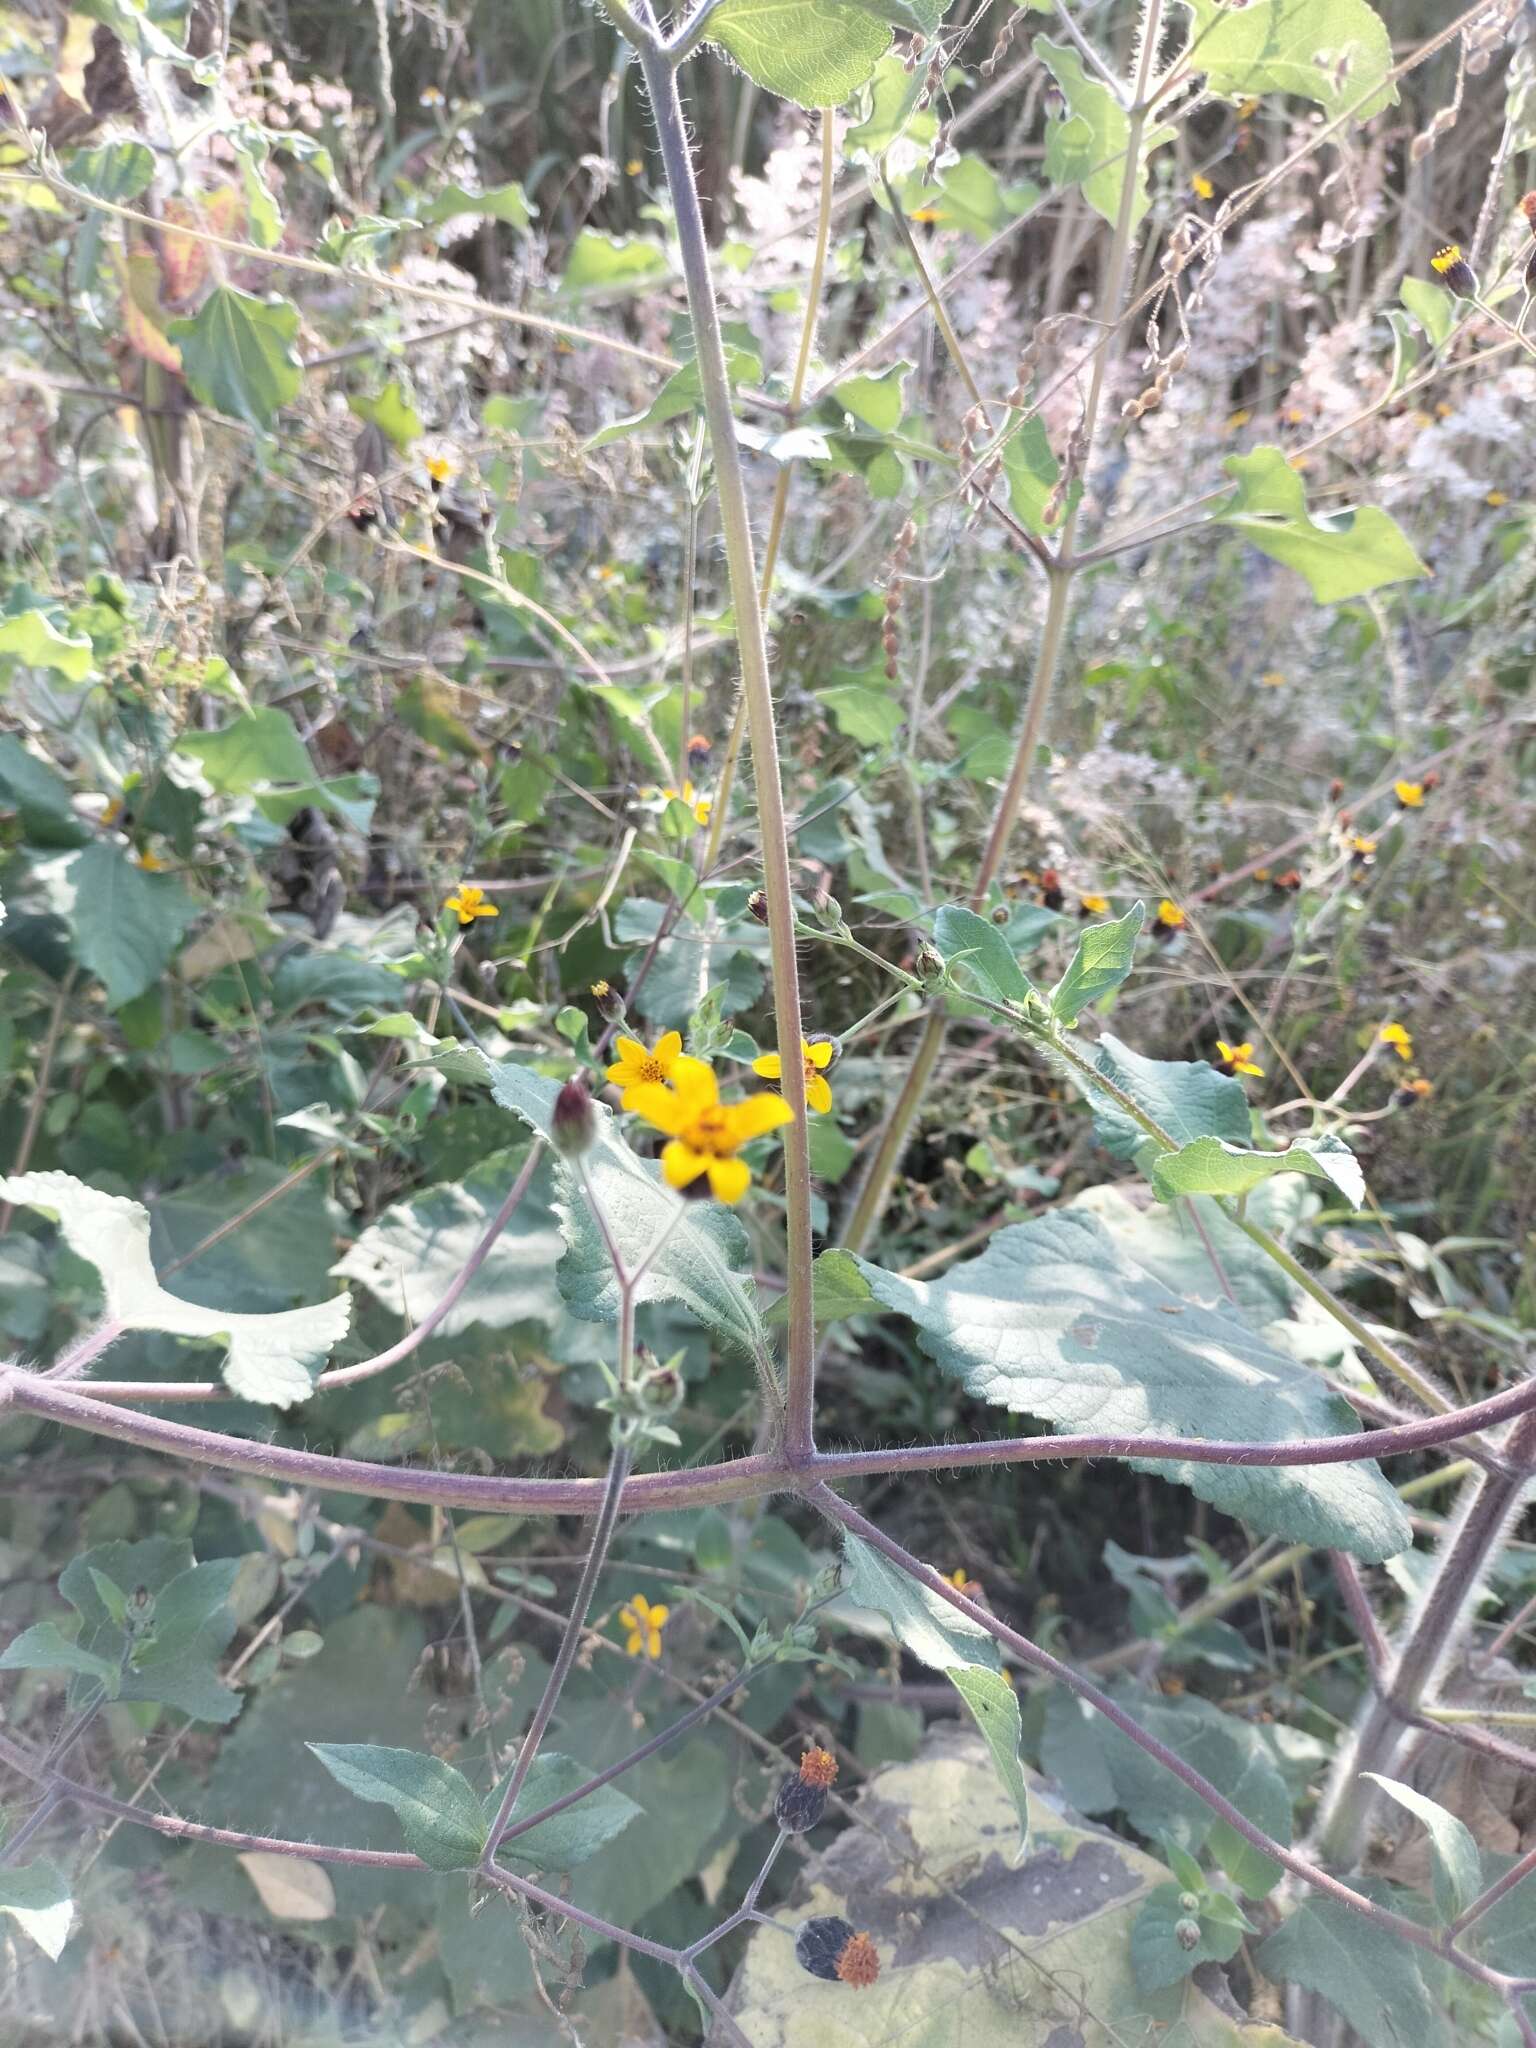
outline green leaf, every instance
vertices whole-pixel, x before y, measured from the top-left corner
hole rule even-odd
[[[1137,1983],[1145,1991],[1157,1991],[1177,1983],[1202,1964],[1229,1961],[1242,1943],[1243,1929],[1188,1913],[1181,1903],[1182,1887],[1177,1882],[1156,1887],[1147,1898],[1133,1926],[1130,1941],[1131,1960]],[[1201,1936],[1197,1945],[1186,1949],[1177,1938],[1177,1924],[1192,1917],[1197,1917]]]
[[[1298,1138],[1284,1151],[1256,1151],[1212,1137],[1198,1138],[1175,1152],[1161,1154],[1152,1162],[1149,1180],[1159,1199],[1170,1202],[1178,1197],[1198,1194],[1242,1197],[1264,1180],[1278,1173],[1298,1172],[1331,1182],[1354,1208],[1362,1207],[1365,1197],[1364,1175],[1358,1161],[1344,1139],[1332,1134]]]
[[[908,1281],[863,1259],[856,1262],[879,1302],[917,1325],[925,1351],[973,1397],[1050,1422],[1058,1429],[1139,1437],[1151,1434],[1272,1443],[1353,1434],[1358,1426],[1350,1406],[1309,1371],[1238,1320],[1183,1300],[1124,1256],[1092,1216],[1067,1209],[999,1232],[979,1257],[956,1266],[935,1282]],[[1272,1468],[1133,1459],[1134,1466],[1182,1484],[1263,1532],[1380,1560],[1406,1547],[1411,1533],[1402,1505],[1373,1463]]]
[[[1390,76],[1394,58],[1387,28],[1365,0],[1252,0],[1242,10],[1222,5],[1220,0],[1186,0],[1194,17],[1189,60],[1192,68],[1204,73],[1209,91],[1232,100],[1276,91],[1312,100],[1330,121],[1351,109],[1355,120],[1364,120],[1398,100]]]
[[[719,44],[759,86],[810,109],[838,106],[870,78],[892,40],[888,18],[851,0],[724,0],[709,19],[708,39]]]
[[[398,378],[391,378],[376,397],[349,396],[347,404],[354,416],[377,427],[400,453],[404,454],[425,431],[422,419]],[[309,779],[314,771],[306,766],[305,779]]]
[[[197,761],[210,785],[220,794],[241,795],[275,784],[309,784],[315,780],[314,765],[288,713],[269,706],[247,714],[216,730],[184,734],[175,749]]]
[[[949,1677],[983,1735],[999,1775],[1017,1810],[1021,1829],[1013,1860],[1022,1860],[1029,1843],[1029,1814],[1025,1777],[1018,1753],[1022,1730],[1017,1698],[1002,1671],[997,1642],[986,1630],[852,1533],[844,1536],[842,1589],[852,1604],[884,1614],[900,1642],[917,1660]]]
[[[1036,992],[1020,967],[1006,935],[987,919],[963,906],[944,905],[935,917],[935,942],[949,969],[961,968],[980,992],[1000,1002],[1025,1005]]]
[[[881,434],[889,434],[899,426],[904,407],[904,384],[913,367],[909,361],[897,360],[879,372],[855,375],[836,386],[829,395],[835,403],[861,423]]]
[[[586,1861],[640,1815],[643,1809],[615,1784],[599,1788],[572,1806],[499,1848],[498,1861],[518,1863],[551,1872],[568,1870]],[[551,1753],[537,1755],[512,1810],[509,1824],[515,1824],[522,1815],[538,1811],[585,1784],[594,1773],[589,1767],[569,1757]],[[499,1808],[502,1786],[486,1804],[493,1815]]]
[[[98,1679],[109,1699],[117,1697],[119,1685],[119,1669],[115,1662],[86,1650],[65,1634],[56,1622],[44,1621],[27,1628],[11,1641],[0,1656],[0,1669],[62,1670]]]
[[[574,242],[558,287],[559,295],[569,297],[596,291],[635,290],[668,275],[666,254],[659,245],[636,238],[611,236],[592,229],[583,229]]]
[[[115,845],[99,840],[58,864],[50,863],[45,876],[52,907],[70,927],[76,962],[105,985],[108,1007],[115,1011],[154,985],[164,973],[183,934],[198,915],[198,906],[172,876],[147,872]]]
[[[1439,284],[1406,275],[1399,286],[1399,294],[1404,306],[1421,327],[1433,347],[1437,349],[1449,338],[1454,326],[1454,296],[1447,293]]]
[[[1433,1892],[1437,1917],[1447,1925],[1471,1904],[1483,1889],[1480,1854],[1475,1839],[1463,1821],[1416,1789],[1377,1772],[1362,1773],[1423,1823],[1429,1835],[1433,1869]]]
[[[927,148],[937,131],[938,117],[930,110],[916,108],[925,76],[923,66],[908,66],[900,54],[883,55],[860,98],[861,120],[846,130],[843,142],[844,152],[851,162],[873,165],[903,136],[908,137],[913,148]]]
[[[465,215],[491,218],[521,229],[530,228],[535,209],[531,207],[522,186],[514,181],[478,193],[470,192],[460,184],[450,183],[440,190],[421,211],[418,217],[422,225],[434,225]]]
[[[873,1295],[852,1254],[840,1249],[830,1249],[818,1255],[812,1267],[812,1296],[815,1321],[820,1324],[867,1312],[875,1305]],[[781,1296],[764,1318],[769,1327],[785,1324],[789,1318],[787,1296]]]
[[[905,707],[893,693],[853,683],[833,685],[815,692],[816,698],[830,711],[839,732],[866,746],[888,747],[905,722]]]
[[[1265,444],[1248,453],[1227,458],[1223,466],[1239,486],[1214,514],[1264,553],[1304,576],[1317,603],[1333,604],[1396,582],[1430,575],[1394,519],[1376,507],[1363,507],[1314,518],[1307,508],[1304,484],[1279,447]]]
[[[1071,501],[1070,493],[1050,523],[1045,518],[1046,506],[1060,478],[1060,465],[1052,450],[1044,422],[1035,414],[1005,441],[1001,452],[1008,483],[1010,505],[1016,517],[1035,535],[1043,536],[1055,529]]]
[[[1087,927],[1083,932],[1070,965],[1049,996],[1051,1007],[1060,1022],[1072,1029],[1080,1013],[1122,984],[1132,970],[1136,942],[1145,922],[1145,906],[1138,901],[1125,915],[1114,921]]]
[[[93,666],[93,651],[89,637],[69,635],[59,631],[43,611],[34,608],[0,619],[0,657],[13,657],[24,665],[56,671],[72,681],[83,682],[89,679]]]
[[[315,1375],[349,1326],[350,1298],[344,1292],[316,1305],[270,1314],[240,1313],[202,1307],[173,1295],[158,1283],[150,1257],[150,1216],[138,1203],[91,1188],[61,1172],[40,1172],[11,1177],[0,1185],[4,1198],[56,1216],[67,1246],[101,1273],[107,1317],[129,1329],[163,1331],[222,1345],[227,1350],[222,1377],[232,1390],[247,1399],[283,1407],[309,1398]]]
[[[266,433],[280,408],[295,399],[302,381],[302,367],[295,348],[300,319],[296,306],[274,294],[262,300],[227,285],[217,285],[194,318],[170,322],[165,332],[180,348],[184,375],[198,401]]]
[[[1067,118],[1049,123],[1045,161],[1046,175],[1058,186],[1081,184],[1088,204],[1112,225],[1118,218],[1131,128],[1125,111],[1108,87],[1088,74],[1075,48],[1037,36],[1032,48],[1059,85],[1067,106]],[[1144,137],[1132,211],[1132,228],[1140,226],[1150,204],[1145,165],[1152,150],[1171,137],[1172,130],[1159,126]]]
[[[1093,1050],[1094,1067],[1138,1105],[1167,1135],[1183,1146],[1198,1138],[1208,1137],[1245,1145],[1251,1136],[1251,1113],[1241,1082],[1203,1062],[1160,1061],[1144,1056],[1106,1032]],[[1093,1111],[1097,1141],[1118,1158],[1131,1160],[1148,1140],[1145,1129],[1092,1084],[1077,1082]]]
[[[755,1302],[732,1266],[747,1263],[750,1249],[740,1222],[715,1204],[693,1204],[644,1273],[636,1298],[647,1301],[676,1300],[720,1339],[760,1360],[766,1358],[766,1340]],[[582,1161],[615,1242],[629,1267],[637,1269],[675,1216],[677,1197],[661,1183],[656,1167],[643,1163],[615,1133],[612,1114],[601,1104],[593,1103],[598,1137]],[[615,1321],[618,1311],[618,1289],[608,1254],[575,1178],[563,1165],[557,1170],[561,1192],[556,1204],[567,1247],[557,1275],[562,1296],[574,1315],[589,1321]],[[493,1098],[548,1140],[559,1083],[513,1063],[488,1065]]]
[[[0,802],[17,812],[26,841],[37,847],[77,847],[90,841],[92,834],[71,804],[69,787],[51,768],[10,735],[0,734]]]
[[[107,1661],[120,1678],[113,1697],[166,1704],[196,1719],[223,1725],[239,1714],[243,1699],[218,1676],[218,1664],[240,1621],[231,1598],[243,1564],[238,1557],[194,1563],[190,1544],[181,1538],[105,1543],[71,1560],[59,1579],[59,1592],[80,1614],[79,1645]],[[148,1598],[148,1619],[135,1630],[124,1626],[125,1586]]]
[[[406,1749],[367,1744],[310,1743],[306,1745],[338,1782],[360,1799],[392,1808],[399,1821],[406,1846],[434,1869],[444,1871],[472,1868],[480,1861],[490,1824],[470,1784],[458,1771],[435,1756]]]
[[[1314,1990],[1332,2005],[1370,2048],[1451,2048],[1446,2021],[1425,1985],[1416,1950],[1403,1940],[1333,1900],[1309,1898],[1258,1948],[1255,1963],[1266,1977]]]
[[[64,160],[65,175],[72,186],[96,197],[119,203],[131,201],[147,189],[154,177],[155,163],[153,152],[142,142],[125,140],[90,149],[78,149],[68,153]]]
[[[0,1871],[0,1913],[7,1914],[50,1959],[57,1962],[71,1930],[74,1910],[67,1882],[51,1862],[42,1861]]]
[[[663,424],[677,417],[700,410],[703,402],[700,370],[696,359],[690,359],[668,378],[649,406],[642,411],[613,422],[590,437],[585,445],[590,450],[605,446],[632,433]],[[761,375],[761,359],[747,351],[728,346],[724,350],[728,374],[732,383],[757,380]]]

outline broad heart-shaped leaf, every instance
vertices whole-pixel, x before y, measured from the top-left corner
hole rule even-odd
[[[69,925],[76,962],[104,985],[109,1009],[117,1010],[161,979],[182,936],[198,914],[198,906],[174,877],[146,871],[104,839],[86,847],[68,859],[36,870],[54,909]]]
[[[641,1814],[643,1809],[615,1783],[597,1789],[563,1811],[501,1846],[497,1860],[553,1872],[568,1870],[586,1861]],[[585,1785],[594,1772],[576,1760],[556,1753],[542,1753],[535,1758],[510,1816],[509,1825]],[[498,1811],[503,1788],[500,1784],[485,1804],[492,1817]]]
[[[1208,1136],[1240,1146],[1251,1138],[1251,1115],[1241,1082],[1203,1062],[1162,1061],[1148,1058],[1106,1032],[1092,1050],[1093,1065],[1170,1137],[1182,1146]],[[1133,1159],[1149,1138],[1143,1127],[1104,1092],[1072,1076],[1093,1110],[1097,1141],[1118,1159]]]
[[[1258,1151],[1230,1144],[1215,1137],[1198,1138],[1175,1152],[1159,1154],[1151,1164],[1149,1178],[1154,1191],[1163,1201],[1199,1194],[1239,1197],[1277,1173],[1299,1172],[1331,1182],[1354,1208],[1362,1206],[1365,1196],[1364,1172],[1344,1139],[1328,1133],[1299,1138],[1282,1151]]]
[[[1081,184],[1086,201],[1111,224],[1118,218],[1130,133],[1128,115],[1107,86],[1089,75],[1075,48],[1037,35],[1032,46],[1061,89],[1067,108],[1066,118],[1049,123],[1045,163],[1046,175],[1058,186]],[[1158,126],[1143,137],[1141,163],[1136,167],[1132,227],[1139,226],[1150,206],[1145,163],[1152,150],[1171,137],[1172,130]]]
[[[1050,995],[1051,1008],[1060,1022],[1072,1029],[1080,1012],[1116,988],[1128,977],[1134,963],[1135,944],[1145,921],[1145,907],[1139,901],[1121,919],[1088,927],[1082,934],[1070,965]]]
[[[221,794],[241,795],[271,784],[307,784],[315,780],[315,767],[289,714],[275,707],[265,707],[242,716],[215,730],[189,732],[176,742],[176,751],[197,761],[210,785]]]
[[[1025,1004],[1036,991],[1020,967],[1006,936],[987,919],[960,905],[945,905],[937,912],[934,929],[936,946],[950,969],[960,968],[962,983],[967,981],[994,1001]]]
[[[1483,1890],[1480,1852],[1466,1824],[1435,1801],[1407,1785],[1378,1773],[1363,1773],[1424,1824],[1429,1836],[1433,1868],[1433,1892],[1437,1917],[1446,1924],[1455,1919]]]
[[[573,243],[557,290],[561,296],[574,296],[596,291],[633,291],[666,275],[668,267],[665,251],[657,244],[634,237],[618,237],[584,228]]]
[[[861,423],[882,434],[893,432],[900,423],[904,402],[904,383],[914,366],[902,358],[880,371],[855,375],[836,386],[830,395],[832,401]]]
[[[303,370],[295,348],[300,318],[296,307],[280,297],[257,298],[229,286],[218,285],[194,318],[171,321],[166,333],[180,346],[183,372],[197,400],[266,433],[280,408],[298,395]]]
[[[640,1282],[638,1300],[676,1300],[721,1340],[763,1361],[768,1355],[759,1311],[734,1267],[746,1263],[750,1251],[744,1230],[729,1211],[711,1203],[695,1205],[673,1226],[677,1198],[663,1186],[655,1169],[640,1160],[615,1133],[611,1112],[594,1102],[598,1137],[582,1162],[625,1264],[637,1268],[669,1225],[671,1234]],[[562,1295],[573,1314],[586,1321],[615,1321],[618,1311],[618,1286],[607,1252],[580,1188],[568,1167],[560,1166],[558,1205],[568,1247],[556,1273]],[[550,1136],[558,1082],[513,1063],[487,1064],[493,1098],[547,1140]]]
[[[153,152],[142,142],[125,140],[90,149],[78,149],[69,153],[64,160],[65,174],[70,184],[97,197],[120,203],[130,201],[147,189],[154,177],[155,161]]]
[[[719,44],[757,84],[808,109],[838,106],[870,78],[891,40],[890,19],[852,0],[723,0],[709,20],[708,39]]]
[[[1204,73],[1209,91],[1234,100],[1279,91],[1316,102],[1330,121],[1347,111],[1362,121],[1398,99],[1390,78],[1392,51],[1387,27],[1365,0],[1253,0],[1240,10],[1213,0],[1185,0],[1194,18],[1189,62],[1192,69]]]
[[[14,1868],[0,1869],[0,1913],[9,1916],[51,1960],[58,1960],[72,1927],[73,1907],[68,1884],[51,1862],[41,1861]]]
[[[350,1324],[350,1297],[344,1292],[313,1306],[268,1314],[240,1313],[202,1307],[171,1294],[158,1283],[150,1256],[150,1215],[139,1203],[90,1188],[64,1172],[41,1172],[16,1176],[0,1183],[3,1198],[53,1214],[71,1251],[96,1267],[102,1279],[108,1317],[128,1329],[168,1332],[226,1346],[223,1378],[232,1391],[249,1400],[285,1407],[309,1397],[315,1376]]]
[[[94,657],[90,638],[62,633],[41,610],[34,608],[0,619],[0,658],[10,657],[29,667],[47,668],[63,675],[70,681],[87,681],[92,671]]]
[[[1270,557],[1304,576],[1317,603],[1334,604],[1392,583],[1430,574],[1393,518],[1376,507],[1364,507],[1316,519],[1308,512],[1304,483],[1279,447],[1265,444],[1248,453],[1227,458],[1223,465],[1238,487],[1214,515]]]
[[[406,1846],[433,1869],[446,1871],[473,1868],[482,1854],[489,1831],[489,1820],[469,1783],[458,1771],[437,1757],[407,1749],[367,1744],[310,1743],[306,1746],[340,1784],[362,1800],[391,1807],[398,1818]]]
[[[856,1262],[880,1303],[915,1323],[927,1353],[974,1397],[1050,1422],[1058,1429],[1135,1437],[1154,1435],[1274,1443],[1355,1433],[1354,1412],[1323,1381],[1241,1322],[1181,1299],[1123,1255],[1094,1217],[1066,1209],[997,1233],[983,1253],[932,1282],[908,1281],[861,1258]],[[1132,1459],[1134,1467],[1176,1481],[1266,1534],[1345,1550],[1373,1562],[1397,1553],[1411,1541],[1410,1525],[1397,1497],[1373,1463],[1278,1467]]]
[[[971,1713],[988,1746],[995,1767],[1019,1814],[1020,1830],[1014,1861],[1021,1860],[1029,1843],[1029,1815],[1026,1783],[1018,1752],[1022,1730],[1017,1697],[1003,1672],[997,1642],[988,1632],[853,1533],[844,1536],[841,1588],[853,1604],[884,1614],[903,1647],[924,1664],[947,1675]]]
[[[1312,1989],[1334,2006],[1369,2048],[1451,2048],[1451,2038],[1444,2015],[1426,1987],[1416,1948],[1332,1899],[1308,1898],[1260,1947],[1254,1960],[1266,1977]]]

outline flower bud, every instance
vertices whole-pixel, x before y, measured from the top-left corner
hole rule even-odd
[[[1191,1951],[1199,1945],[1201,1938],[1201,1930],[1197,1921],[1188,1917],[1179,1919],[1175,1927],[1175,1935],[1180,1947],[1186,1951]]]
[[[927,983],[937,983],[944,979],[946,967],[943,957],[931,943],[925,940],[918,948],[915,961],[915,968],[918,978]]]
[[[1180,1894],[1178,1903],[1182,1913],[1186,1915],[1195,1913],[1198,1909],[1200,1901],[1197,1895],[1189,1891],[1185,1891]]]
[[[676,1412],[683,1402],[685,1389],[681,1373],[673,1363],[655,1364],[639,1376],[637,1387],[640,1405],[650,1416],[663,1417]]]
[[[1005,926],[1010,922],[1011,912],[1007,904],[997,904],[990,914],[992,923],[996,926]]]
[[[748,899],[747,908],[749,915],[760,924],[766,926],[769,922],[769,908],[766,892],[759,888],[752,891]]]
[[[578,1076],[567,1082],[557,1096],[553,1112],[551,1138],[556,1151],[568,1160],[577,1157],[589,1149],[596,1137],[596,1116],[585,1082]]]
[[[873,1942],[867,1933],[856,1932],[850,1923],[839,1916],[817,1916],[804,1922],[798,1931],[795,1946],[797,1960],[806,1971],[826,1981],[839,1981],[860,1989],[872,1985],[879,1975],[879,1959]]]
[[[606,980],[600,980],[590,985],[590,994],[601,1017],[607,1022],[617,1024],[625,1019],[626,1011],[625,997]]]

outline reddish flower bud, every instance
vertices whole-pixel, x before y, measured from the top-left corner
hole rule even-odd
[[[575,1158],[590,1148],[596,1137],[596,1118],[591,1099],[584,1081],[578,1077],[566,1082],[557,1096],[553,1112],[551,1138],[556,1150],[565,1158]]]

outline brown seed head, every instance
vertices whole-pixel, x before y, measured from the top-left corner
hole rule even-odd
[[[814,1747],[803,1754],[799,1769],[800,1782],[822,1789],[829,1789],[834,1783],[838,1773],[837,1760],[831,1753],[821,1747]]]
[[[855,1988],[867,1988],[877,1981],[880,1969],[878,1953],[868,1932],[858,1932],[851,1936],[837,1957],[836,1973],[839,1980]]]

